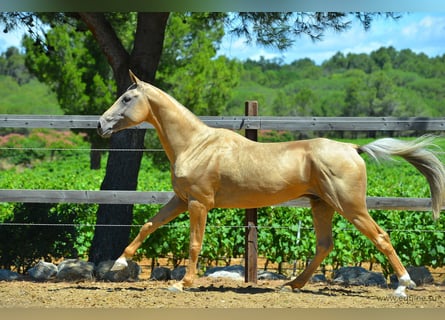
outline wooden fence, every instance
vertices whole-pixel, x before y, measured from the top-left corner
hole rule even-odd
[[[297,131],[415,131],[423,132],[440,131],[445,131],[445,118],[405,117],[272,117],[244,116],[217,116],[213,117],[205,116],[200,119],[210,126],[238,130],[274,130]],[[173,196],[172,192],[115,191],[56,190],[22,190],[0,189],[0,202],[33,202],[56,203],[64,202],[68,203],[151,204],[164,204]],[[60,116],[38,115],[14,115],[2,114],[0,118],[0,128],[42,128],[65,129],[90,129],[95,130],[99,116],[90,116],[68,115]],[[431,200],[427,198],[402,198],[380,197],[367,197],[367,204],[370,209],[385,209],[427,211],[431,210]],[[276,206],[309,207],[309,201],[303,198],[283,203]],[[145,123],[133,129],[143,128],[154,129],[151,125]]]
[[[200,117],[209,126],[238,130],[246,129],[246,136],[256,139],[257,130],[318,131],[414,131],[418,132],[439,131],[445,131],[445,118],[408,117],[404,118],[386,117],[355,117],[339,118],[317,117],[257,117],[257,104],[246,102],[246,113],[250,116],[218,117]],[[172,192],[111,191],[65,190],[18,190],[0,189],[0,202],[60,203],[65,202],[69,203],[124,204],[164,204],[173,196]],[[26,115],[0,115],[0,128],[43,128],[66,129],[96,129],[98,116],[48,116]],[[250,209],[246,211],[245,256],[245,282],[257,282],[257,258],[256,209]],[[367,204],[369,209],[385,209],[427,211],[431,210],[431,200],[427,198],[399,198],[367,197]],[[309,200],[302,198],[276,205],[280,206],[309,207]],[[145,128],[152,129],[152,125],[144,124],[134,128]]]

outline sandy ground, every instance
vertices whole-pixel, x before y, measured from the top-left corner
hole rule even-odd
[[[433,308],[440,311],[440,319],[444,315],[439,308],[445,308],[445,268],[431,270],[436,284],[422,286],[412,290],[407,290],[408,298],[394,298],[392,289],[375,287],[351,286],[347,287],[329,283],[310,283],[298,292],[280,290],[285,280],[259,280],[257,284],[219,278],[200,277],[196,279],[193,287],[183,292],[174,293],[167,290],[175,281],[150,281],[150,265],[148,260],[138,262],[142,269],[139,281],[119,283],[93,281],[81,282],[36,282],[31,280],[7,282],[0,282],[0,309],[0,320],[3,310],[23,310],[33,308],[57,309],[61,308],[97,310],[107,308],[123,308],[128,311],[137,309],[168,310],[179,308],[206,310],[217,308],[241,308],[245,310],[287,308],[324,308],[346,309],[361,308],[371,308],[375,310],[385,308],[396,310],[419,308]],[[161,265],[169,267],[167,261],[161,260]],[[264,267],[264,261],[260,261],[259,269]],[[430,315],[431,320],[435,316]]]
[[[347,287],[329,284],[309,284],[299,292],[284,292],[279,290],[283,281],[259,281],[256,285],[233,280],[209,278],[202,277],[197,279],[193,288],[179,293],[172,293],[166,289],[174,282],[161,282],[144,279],[137,282],[116,283],[102,282],[81,282],[77,283],[57,282],[47,282],[43,283],[27,281],[0,282],[0,307],[5,308],[445,308],[445,285],[430,285],[409,290],[407,298],[392,298],[392,289],[387,289],[372,287],[359,287],[355,286]]]

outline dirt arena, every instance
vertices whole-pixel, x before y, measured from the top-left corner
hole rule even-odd
[[[173,308],[197,308],[201,309],[210,308],[445,308],[445,285],[428,285],[407,291],[408,298],[395,298],[391,296],[393,290],[373,287],[342,286],[330,284],[309,284],[299,292],[285,292],[279,289],[284,281],[259,281],[256,285],[233,280],[202,277],[197,279],[193,288],[181,293],[172,293],[166,289],[174,282],[150,281],[143,273],[139,282],[116,283],[104,282],[44,282],[22,281],[0,282],[0,308],[156,308],[160,309]]]

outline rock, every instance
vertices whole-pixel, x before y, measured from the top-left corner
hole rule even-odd
[[[221,270],[220,271],[216,271],[208,275],[208,277],[213,278],[224,278],[234,280],[244,280],[244,276],[242,276],[238,273],[229,271]]]
[[[234,280],[244,280],[244,267],[240,265],[236,265],[232,266],[222,267],[217,267],[211,268],[205,272],[204,276],[218,278],[216,277],[223,278],[228,278]]]
[[[260,280],[283,280],[287,277],[281,274],[267,271],[263,270],[259,270],[258,272],[257,279]]]
[[[310,280],[311,283],[320,283],[327,282],[327,280],[324,274],[315,274],[317,275],[313,275]]]
[[[245,280],[245,268],[241,265],[232,265],[234,266],[220,267],[216,267],[208,269],[205,273],[204,276],[210,277],[214,277],[227,278],[235,280]],[[262,270],[258,270],[258,280],[281,280],[286,279],[286,276],[276,273]]]
[[[56,277],[57,280],[66,281],[72,281],[93,280],[94,264],[92,263],[76,259],[69,259],[62,262],[58,265],[58,271]]]
[[[406,268],[411,278],[416,284],[418,286],[420,286],[426,284],[433,284],[434,280],[432,275],[430,271],[425,266],[415,267],[411,266]]]
[[[33,267],[28,270],[28,273],[33,280],[41,281],[45,281],[50,280],[50,279],[55,277],[58,271],[58,267],[55,265],[41,260]]]
[[[186,267],[184,266],[180,266],[171,271],[171,278],[172,280],[176,280],[178,281],[182,280],[185,275],[186,271]]]
[[[113,282],[138,281],[139,281],[139,276],[141,272],[140,266],[135,262],[131,260],[127,260],[128,265],[129,266],[121,270],[115,271],[110,270],[114,264],[115,260],[107,260],[109,261],[104,261],[98,264],[99,265],[95,268],[95,272],[97,280],[103,280]]]
[[[21,275],[15,272],[8,270],[4,269],[0,269],[0,281],[10,281],[19,280],[23,277]]]
[[[214,267],[209,269],[205,272],[204,276],[209,276],[212,274],[217,272],[222,271],[233,273],[237,273],[239,275],[244,277],[244,267],[241,265],[232,265],[234,266],[218,267]]]
[[[411,279],[415,282],[417,286],[421,286],[427,284],[432,284],[434,283],[434,279],[430,271],[425,266],[417,267],[410,266],[406,268],[409,274]],[[398,286],[398,280],[397,276],[394,274],[390,276],[390,284],[391,288],[397,288]]]
[[[387,287],[386,281],[384,277],[381,273],[373,272],[367,270],[361,267],[344,267],[339,269],[334,272],[333,282],[338,284],[347,285],[355,285],[372,286],[376,286]]]
[[[166,281],[171,279],[171,271],[169,268],[163,267],[157,267],[153,269],[153,270],[150,277],[150,280],[161,281]]]

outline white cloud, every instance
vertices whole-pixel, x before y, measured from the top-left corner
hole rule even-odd
[[[225,42],[220,53],[232,58],[238,58],[242,60],[262,57],[281,57],[287,63],[304,58],[310,58],[319,64],[328,59],[337,52],[350,53],[369,53],[383,47],[393,46],[396,50],[409,49],[418,53],[422,52],[430,56],[445,54],[445,13],[414,13],[403,15],[401,19],[395,21],[390,19],[380,18],[373,21],[370,30],[365,31],[359,23],[354,21],[351,28],[345,32],[339,33],[327,31],[322,41],[313,42],[307,37],[297,37],[295,46],[283,52],[267,48],[257,47],[253,45],[246,45],[242,39],[236,39],[233,35],[225,38],[232,38],[231,42]]]
[[[436,21],[439,20],[432,17],[428,16],[426,17],[420,21],[419,25],[425,28],[431,28],[434,24],[435,26],[435,19]]]
[[[445,14],[435,14],[433,15],[427,15],[417,20],[412,21],[402,28],[401,36],[398,40],[399,46],[409,48],[418,53],[422,52],[430,56],[441,55],[445,53]]]
[[[404,37],[410,38],[419,37],[418,40],[421,40],[427,38],[438,38],[444,39],[445,37],[444,33],[445,29],[445,17],[441,16],[426,16],[421,19],[422,20],[414,21],[408,24],[402,29],[402,33]]]

